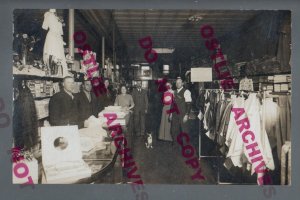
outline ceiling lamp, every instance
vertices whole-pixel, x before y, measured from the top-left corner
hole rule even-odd
[[[195,15],[190,17],[189,16],[188,20],[193,22],[197,22],[203,19],[203,17],[201,16],[197,16]]]
[[[174,52],[175,48],[153,48],[153,50],[154,50],[159,54],[170,54]]]

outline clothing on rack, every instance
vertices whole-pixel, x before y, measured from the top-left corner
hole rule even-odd
[[[274,127],[274,124],[278,124],[277,110],[277,104],[268,100],[264,101],[265,111],[264,118],[263,115],[263,107],[259,98],[258,98],[256,93],[250,92],[246,98],[243,94],[236,98],[236,95],[226,95],[227,99],[222,97],[222,90],[212,89],[213,90],[208,89],[204,95],[205,99],[204,114],[203,123],[206,130],[206,135],[217,144],[221,153],[227,157],[226,164],[230,159],[231,166],[242,167],[246,167],[253,174],[256,166],[252,166],[238,127],[234,118],[234,114],[231,113],[232,108],[244,108],[250,124],[250,129],[254,134],[260,150],[267,168],[271,170],[275,169],[271,145],[272,139],[269,141],[270,136],[275,133],[274,132],[267,134],[266,130],[262,130],[264,127],[262,123],[263,119],[267,129],[269,132],[270,127]],[[283,101],[281,103],[285,105]]]
[[[229,100],[225,100],[227,101],[223,102],[225,108],[223,112],[220,113],[220,120],[217,131],[217,141],[220,146],[221,146],[220,150],[225,156],[225,140],[228,127],[229,123],[230,116],[233,105]]]
[[[275,130],[278,123],[279,118],[278,111],[279,108],[277,103],[273,102],[273,98],[266,98],[263,103],[265,109],[264,111],[264,115],[265,129],[268,135],[270,143],[272,149],[277,146],[277,141],[276,130]],[[278,156],[280,156],[279,154]]]
[[[250,124],[250,130],[254,133],[256,141],[258,145],[258,148],[261,152],[264,161],[267,168],[273,170],[275,169],[273,157],[271,148],[267,134],[265,130],[262,130],[262,121],[261,119],[262,115],[261,110],[262,112],[262,107],[255,93],[250,93],[247,100],[240,97],[235,99],[233,103],[233,108],[244,108]],[[236,166],[241,167],[243,166],[242,157],[244,154],[247,158],[247,162],[251,162],[241,136],[239,132],[239,128],[236,123],[234,118],[234,114],[231,114],[230,119],[229,125],[226,137],[226,143],[229,148],[228,153],[226,157],[230,157],[235,167]],[[253,175],[255,167],[253,164],[251,172]]]
[[[289,96],[280,96],[278,100],[278,107],[279,107],[278,111],[278,115],[279,119],[277,123],[276,124],[275,130],[277,142],[278,157],[281,158],[281,148],[286,141],[291,141],[291,95],[287,95]]]
[[[219,96],[220,95],[218,91],[219,90],[213,91],[214,90],[208,92],[208,97],[206,103],[206,108],[204,116],[204,129],[208,130],[207,131],[206,134],[209,138],[213,140],[215,139],[216,123],[216,114],[218,102]]]
[[[205,109],[204,113],[204,117],[203,121],[204,127],[207,131],[206,134],[210,139],[214,140],[218,138],[219,130],[219,128],[221,132],[221,124],[222,126],[222,131],[224,127],[224,122],[222,118],[225,112],[225,110],[230,113],[230,109],[227,108],[229,104],[230,100],[224,98],[224,90],[215,89],[213,90],[206,90],[206,94],[203,96],[206,98],[204,108]]]

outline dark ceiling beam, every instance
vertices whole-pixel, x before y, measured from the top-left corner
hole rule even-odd
[[[83,15],[87,17],[88,19],[92,21],[92,26],[93,26],[97,29],[98,35],[99,40],[100,40],[100,36],[104,36],[105,38],[105,46],[106,50],[110,50],[106,53],[106,56],[108,52],[111,53],[113,52],[112,43],[111,44],[112,38],[112,34],[111,34],[107,31],[108,29],[105,25],[104,21],[101,17],[96,15],[96,10],[82,10]]]
[[[214,28],[217,26],[224,26],[228,25],[235,26],[245,23],[245,21],[227,22],[227,21],[225,22],[205,22],[197,24],[189,23],[179,24],[175,22],[173,23],[160,23],[162,24],[158,27],[165,28],[171,28],[175,27],[180,28],[187,26],[188,27],[192,27],[199,28],[203,25],[207,24],[213,27]],[[129,23],[118,24],[118,26],[120,29],[124,29],[132,27],[132,28],[137,27],[135,28],[140,28],[143,26],[145,26],[146,30],[148,28],[152,28],[154,27],[156,23],[142,22],[140,23],[133,24]],[[147,25],[144,25],[145,24]]]
[[[174,18],[170,16],[171,17],[157,17],[159,16],[151,17],[147,16],[147,20],[150,21],[156,21],[160,20],[161,21],[168,21],[172,22],[176,21],[180,22],[191,21],[187,19],[190,17],[178,17]],[[252,17],[252,15],[250,16],[242,16],[224,17],[218,18],[216,17],[204,17],[199,21],[198,22],[205,20],[214,20],[217,18],[217,19],[230,20],[247,20]],[[143,16],[132,17],[122,16],[120,18],[120,16],[116,18],[115,17],[116,22],[125,22],[129,20],[133,21],[140,20]],[[191,22],[193,22],[192,20]]]
[[[98,33],[96,29],[90,23],[86,18],[86,17],[82,15],[82,14],[79,10],[75,10],[75,22],[77,25],[77,19],[81,25],[80,28],[83,29],[83,31],[87,30],[94,35],[95,39],[96,38],[98,37]],[[75,28],[77,27],[76,25]],[[84,29],[83,28],[84,26]]]
[[[117,55],[117,60],[121,60],[119,56],[121,54],[123,56],[123,60],[127,60],[126,57],[128,58],[127,43],[123,40],[122,35],[116,22],[114,18],[114,15],[113,10],[108,10],[110,11],[105,11],[107,16],[109,16],[109,24],[110,26],[114,26],[115,30],[116,50]]]
[[[145,15],[143,14],[150,15],[158,15],[163,11],[165,16],[168,15],[173,15],[175,11],[176,12],[178,13],[178,16],[188,16],[192,14],[193,15],[199,15],[203,16],[207,15],[212,16],[219,16],[219,15],[223,16],[238,15],[242,16],[243,15],[253,15],[258,14],[263,11],[257,11],[233,10],[155,10],[151,11],[147,10],[141,10],[135,9],[137,10],[116,10],[115,12],[118,16],[127,15],[128,15],[129,12],[132,15]]]

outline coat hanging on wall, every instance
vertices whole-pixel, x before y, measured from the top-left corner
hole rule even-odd
[[[38,122],[34,100],[33,96],[31,93],[29,88],[24,84],[18,87],[18,91],[19,90],[17,99],[14,101],[13,122],[13,133],[15,146],[21,148],[29,149],[33,147],[33,146],[37,144],[38,136]]]

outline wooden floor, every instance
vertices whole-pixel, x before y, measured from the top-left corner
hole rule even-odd
[[[136,163],[138,167],[138,171],[141,176],[144,183],[149,184],[216,184],[216,175],[213,168],[210,163],[203,159],[200,162],[202,173],[205,176],[206,180],[192,180],[191,176],[196,173],[196,170],[191,168],[184,163],[186,159],[182,156],[180,148],[177,144],[173,145],[171,143],[158,140],[153,140],[153,149],[149,148],[149,149],[146,148],[144,138],[139,137],[134,140],[134,158]]]

